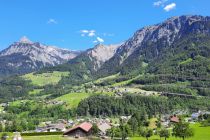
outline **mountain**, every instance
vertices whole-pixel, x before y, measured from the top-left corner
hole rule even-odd
[[[22,74],[38,70],[44,67],[55,66],[66,62],[71,59],[75,58],[80,52],[75,51],[71,51],[64,49],[57,48],[53,46],[47,46],[42,44],[38,42],[33,43],[35,42],[30,41],[27,37],[24,37],[19,40],[21,41],[16,42],[11,45],[6,49],[0,52],[0,74],[1,76],[18,74]]]
[[[198,55],[206,57],[206,52],[209,52],[209,46],[202,46],[201,43],[208,43],[208,39],[210,34],[210,17],[196,16],[181,16],[179,17],[173,17],[169,19],[162,23],[151,26],[145,27],[139,30],[134,34],[132,38],[131,38],[118,48],[115,56],[105,63],[99,71],[100,75],[107,75],[119,72],[128,73],[132,72],[136,70],[138,72],[142,64],[147,64],[155,66],[157,63],[161,62],[160,64],[166,63],[170,59],[174,59],[176,54],[179,57],[178,55],[186,52],[185,58],[179,58],[182,59],[187,59],[188,55]],[[205,42],[201,42],[200,38],[201,39],[205,39]],[[185,43],[190,43],[188,44],[180,44],[180,42]],[[168,66],[168,68],[172,68],[174,66]],[[159,71],[157,66],[155,71]],[[183,42],[184,40],[188,40],[188,42]],[[194,43],[195,47],[190,45]]]
[[[92,76],[100,69],[103,64],[115,55],[117,48],[121,45],[107,45],[99,44],[94,47],[83,52],[79,55],[73,59],[70,60],[66,63],[54,67],[42,69],[40,72],[53,71],[70,71],[71,75],[72,76],[63,78],[63,82],[67,83],[76,84],[80,83],[80,81],[87,81],[93,78]]]
[[[144,89],[148,90],[165,91],[192,94],[210,95],[209,91],[210,77],[210,17],[199,16],[195,15],[196,16],[183,16],[173,17],[159,24],[145,27],[137,31],[132,37],[122,44],[110,48],[103,45],[99,45],[82,53],[73,59],[62,65],[50,68],[50,70],[70,71],[70,76],[62,79],[60,84],[76,84],[76,85],[99,78],[108,76],[119,73],[121,78],[115,81],[120,81],[123,79],[130,79],[139,75],[142,75],[140,79],[131,82],[144,84]],[[184,86],[180,87],[173,85],[180,82],[188,83]]]

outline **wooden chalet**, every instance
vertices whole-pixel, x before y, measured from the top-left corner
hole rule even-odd
[[[92,125],[93,124],[86,122],[83,123],[78,125],[73,127],[73,128],[70,129],[65,132],[64,132],[63,136],[64,135],[77,138],[82,137],[86,137],[91,135],[91,131]]]

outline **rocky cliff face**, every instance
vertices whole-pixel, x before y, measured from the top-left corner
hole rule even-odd
[[[131,38],[122,45],[116,52],[122,56],[121,61],[121,63],[129,56],[138,48],[140,47],[144,47],[146,43],[157,43],[158,41],[162,41],[164,47],[165,46],[169,46],[173,44],[175,40],[179,39],[183,36],[190,33],[209,33],[210,29],[206,28],[205,24],[204,23],[208,24],[209,21],[210,23],[210,17],[196,16],[182,16],[178,17],[173,17],[169,19],[162,23],[142,28],[135,33],[132,38]]]
[[[117,48],[121,45],[107,45],[99,44],[97,45],[92,49],[91,49],[86,52],[90,59],[95,61],[95,63],[94,61],[95,65],[94,67],[96,71],[99,68],[107,61],[115,55]]]

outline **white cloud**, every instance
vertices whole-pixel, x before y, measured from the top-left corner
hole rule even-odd
[[[164,7],[164,9],[167,13],[168,12],[176,8],[176,3],[172,3],[167,5]]]
[[[90,31],[86,30],[82,30],[79,32],[84,33],[88,33]]]
[[[96,32],[95,30],[88,30],[84,29],[86,30],[80,30],[79,32],[82,37],[89,37],[95,40],[91,41],[94,43],[103,43],[104,41],[104,39],[98,36],[105,36],[103,37],[108,36],[114,36],[114,34],[104,33],[102,34],[101,32],[101,34]]]
[[[103,43],[104,41],[105,40],[99,37],[97,37],[96,40],[93,41],[93,43]]]
[[[95,30],[91,30],[90,32],[89,30],[88,36],[91,37],[95,36]]]
[[[102,38],[98,37],[97,36],[97,40],[99,43],[103,43],[104,41]]]
[[[80,32],[82,37],[83,36],[87,36],[92,37],[96,35],[95,32],[97,31],[93,30],[82,30]]]
[[[54,19],[50,19],[46,22],[49,24],[57,24],[58,22]]]
[[[161,0],[154,2],[153,5],[159,7],[160,6],[164,6],[164,4],[169,0]]]

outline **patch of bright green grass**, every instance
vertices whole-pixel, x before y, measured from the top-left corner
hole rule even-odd
[[[22,77],[28,80],[31,80],[33,85],[40,86],[42,86],[50,84],[57,84],[61,79],[61,78],[69,75],[69,72],[63,72],[55,71],[51,73],[33,74],[35,73],[33,73],[27,74]]]
[[[192,58],[188,58],[188,59],[179,63],[181,65],[187,64],[191,62],[192,62]]]
[[[210,140],[210,127],[200,127],[200,124],[192,124],[191,127],[193,128],[194,132],[195,133],[193,137],[185,139],[188,140]],[[140,137],[132,137],[131,140],[146,140],[146,138]],[[150,138],[148,139],[151,140],[159,140],[160,138],[159,136],[155,135]],[[166,140],[181,140],[183,139],[172,137],[171,137]]]
[[[53,135],[51,136],[24,136],[23,139],[26,140],[69,140],[71,139],[58,135]]]
[[[19,106],[24,103],[30,101],[28,100],[15,100],[17,101],[10,102],[9,105],[12,106]]]
[[[81,100],[85,99],[86,98],[87,98],[93,94],[87,93],[68,93],[70,94],[66,94],[55,99],[55,100],[59,101],[63,101],[66,102],[67,106],[67,108],[76,108]]]
[[[139,75],[131,79],[117,83],[116,83],[111,86],[123,86],[128,84],[132,81],[136,79],[137,79],[143,75]]]
[[[100,83],[104,81],[114,79],[118,76],[120,75],[118,74],[114,74],[116,75],[113,75],[102,78],[97,79],[94,83]]]

